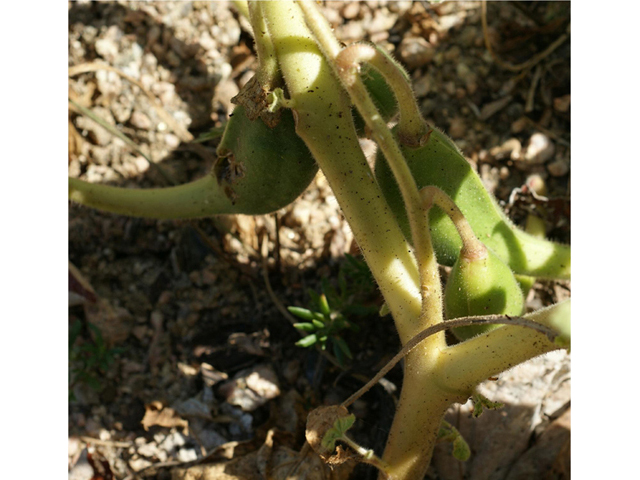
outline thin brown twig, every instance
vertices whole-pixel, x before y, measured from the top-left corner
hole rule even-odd
[[[502,68],[512,72],[516,72],[533,67],[549,55],[564,43],[569,37],[569,31],[570,27],[566,27],[568,32],[564,33],[553,42],[543,51],[535,55],[525,62],[515,65],[509,62],[503,61],[496,53],[493,49],[488,34],[487,11],[487,2],[482,0],[481,17],[483,34],[485,45],[495,63]]]
[[[272,301],[276,307],[282,314],[292,325],[299,322],[293,317],[280,301],[275,294],[271,286],[268,274],[268,236],[265,234],[263,238],[261,247],[262,267],[263,278],[269,295]]]
[[[184,142],[191,142],[194,138],[192,134],[178,123],[162,106],[156,96],[146,89],[140,81],[128,75],[122,71],[110,65],[94,62],[91,62],[69,67],[69,76],[74,76],[79,74],[102,70],[112,71],[136,86],[149,98],[156,109],[158,114],[167,124],[172,131]]]
[[[525,106],[525,113],[529,113],[534,110],[534,106],[535,92],[538,84],[542,75],[542,69],[540,65],[538,65],[535,70],[528,93]]]
[[[127,442],[110,440],[106,440],[98,439],[86,436],[80,436],[80,440],[87,444],[93,444],[106,446],[110,446],[120,448],[127,448],[133,445],[133,442]]]
[[[452,328],[456,328],[462,326],[476,325],[497,324],[515,325],[533,329],[546,334],[551,341],[559,334],[555,331],[532,320],[521,317],[514,317],[494,315],[479,317],[466,317],[450,320],[433,325],[417,334],[408,341],[399,353],[392,358],[370,381],[341,404],[343,407],[348,407],[370,389],[396,365],[399,361],[424,340],[435,333]]]

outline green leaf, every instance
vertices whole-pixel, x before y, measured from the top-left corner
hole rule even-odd
[[[461,461],[466,461],[471,456],[470,447],[456,428],[448,422],[444,420],[442,420],[437,436],[438,441],[443,441],[452,442],[452,448],[453,446],[452,454],[455,458]]]
[[[335,442],[340,439],[341,435],[339,433],[335,428],[330,428],[332,429],[327,430],[321,442],[321,446],[328,451],[333,452],[335,448]]]
[[[303,308],[290,306],[291,307],[287,307],[288,311],[292,314],[296,316],[305,320],[311,321],[314,317],[314,313],[307,309]]]
[[[332,346],[334,354],[339,365],[341,366],[345,366],[345,356],[343,352],[338,346],[336,342],[332,342]]]
[[[334,424],[334,428],[335,428],[340,432],[341,436],[345,434],[353,425],[355,422],[356,418],[354,414],[350,414],[350,415],[343,417],[338,418]]]
[[[317,340],[317,338],[315,334],[311,334],[301,339],[294,344],[297,346],[306,348],[315,344]]]
[[[470,448],[468,444],[460,434],[453,441],[453,448],[452,453],[455,458],[461,461],[467,461],[470,457],[471,453]]]
[[[325,294],[320,295],[320,300],[319,305],[321,313],[326,316],[329,316],[331,312],[327,299]]]
[[[313,332],[317,329],[316,328],[313,323],[310,323],[305,322],[301,323],[297,323],[293,324],[295,328],[305,332]]]
[[[350,415],[343,417],[337,419],[331,428],[327,430],[321,442],[322,447],[329,451],[333,451],[335,448],[335,442],[341,438],[355,422],[355,415],[351,414]]]
[[[339,348],[349,359],[353,359],[353,357],[348,346],[342,337],[338,336],[336,336],[332,338],[333,341]]]
[[[501,408],[505,405],[500,402],[495,402],[491,401],[483,395],[477,393],[472,396],[472,400],[474,404],[474,409],[471,415],[476,418],[480,416],[483,412],[485,408],[492,410]]]
[[[309,297],[310,295],[310,301],[311,305],[313,305],[318,306],[320,301],[320,295],[313,290],[309,289],[307,290]]]
[[[312,319],[312,324],[318,329],[322,329],[326,326],[324,322],[316,319]]]

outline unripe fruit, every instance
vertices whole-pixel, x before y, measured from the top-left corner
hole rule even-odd
[[[438,130],[433,129],[426,144],[417,148],[399,145],[419,189],[431,185],[441,188],[458,206],[481,241],[495,252],[515,273],[550,278],[570,278],[570,247],[532,236],[515,227],[502,211],[493,197],[484,187],[481,180],[451,140]],[[453,224],[446,214],[439,209],[431,209],[429,216],[433,245],[440,264],[453,265],[458,256],[462,244]],[[402,197],[394,177],[382,152],[378,151],[376,159],[375,172],[376,179],[406,238],[411,239],[410,228]]]
[[[265,214],[282,208],[297,198],[309,185],[318,171],[318,167],[303,141],[296,135],[292,113],[284,109],[279,124],[270,130],[259,118],[253,121],[248,119],[242,106],[236,106],[222,139],[217,149],[218,159],[214,167],[214,174],[225,194],[236,208],[238,213],[249,214]]]
[[[318,167],[303,141],[297,136],[291,111],[283,110],[280,123],[272,129],[268,127],[259,119],[251,121],[246,117],[243,107],[237,106],[229,121],[218,149],[219,157],[210,174],[196,181],[173,187],[145,189],[130,189],[90,183],[69,177],[69,198],[81,204],[114,213],[137,217],[169,219],[196,218],[221,214],[263,214],[275,211],[286,206],[298,197],[308,186],[317,172]]]
[[[490,249],[486,249],[486,254],[477,256],[471,258],[461,253],[453,266],[444,291],[444,298],[445,316],[449,319],[471,316],[482,316],[495,314],[517,316],[522,314],[524,306],[524,297],[517,281],[508,266],[494,253]],[[458,339],[464,340],[501,326],[499,325],[480,325],[459,327],[452,330]]]

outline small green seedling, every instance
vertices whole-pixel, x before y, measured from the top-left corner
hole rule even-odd
[[[329,305],[325,294],[319,295],[312,291],[310,291],[318,310],[314,311],[298,307],[288,307],[289,312],[306,321],[294,324],[294,327],[308,335],[296,342],[297,346],[308,348],[317,344],[322,350],[326,350],[330,345],[340,365],[344,365],[346,358],[353,359],[353,356],[347,344],[339,333],[347,329],[356,331],[360,328],[347,320],[341,313],[333,311]]]

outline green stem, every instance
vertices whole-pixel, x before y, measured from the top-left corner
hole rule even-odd
[[[208,175],[203,178],[190,183],[172,187],[145,189],[131,189],[90,183],[74,178],[69,178],[69,199],[86,206],[118,214],[136,217],[171,219],[196,218],[219,214],[238,213],[236,208],[230,201],[213,176]]]
[[[359,144],[351,115],[349,98],[345,94],[304,23],[300,9],[293,1],[263,2],[262,8],[277,54],[280,67],[288,89],[289,95],[295,106],[296,132],[304,140],[326,177],[392,312],[402,341],[406,341],[423,328],[419,323],[420,299],[415,259],[376,183]]]
[[[433,204],[436,205],[449,216],[462,240],[462,248],[460,254],[469,259],[479,259],[487,257],[487,250],[484,244],[477,238],[465,216],[449,196],[439,188],[434,186],[427,186],[420,190],[420,192],[425,210],[428,212]]]
[[[241,15],[247,19],[249,19],[249,14],[248,5],[246,0],[232,0],[232,3],[240,15]]]
[[[275,82],[278,76],[278,69],[277,60],[274,47],[271,39],[261,10],[260,2],[248,2],[248,10],[250,22],[253,28],[257,55],[259,66],[257,73],[256,73],[259,84],[266,90],[272,90]]]
[[[325,175],[337,199],[392,313],[403,346],[426,327],[441,315],[421,315],[421,300],[415,259],[372,174],[360,148],[350,112],[351,102],[336,78],[338,74],[335,60],[341,49],[330,28],[311,0],[298,2],[283,0],[276,2],[263,2],[262,9],[277,55],[279,64],[292,102],[297,134],[303,139]],[[417,345],[405,358],[404,383],[383,459],[389,466],[390,478],[407,480],[422,478],[428,466],[445,411],[452,403],[465,401],[467,392],[448,388],[436,369],[440,352],[446,349],[443,332],[438,332]],[[412,203],[417,206],[414,213],[426,221],[415,183]],[[431,306],[441,312],[443,305],[431,296]],[[429,267],[437,272],[434,254],[428,255],[434,261]],[[303,11],[314,35],[305,27]],[[428,234],[427,228],[415,230]],[[318,44],[329,61],[325,61]]]
[[[436,367],[438,379],[437,383],[443,388],[453,391],[470,393],[476,385],[490,377],[532,358],[550,351],[567,346],[570,335],[570,315],[571,307],[570,300],[525,315],[524,317],[560,332],[563,342],[550,342],[545,334],[531,329],[524,329],[511,326],[503,326],[445,349],[440,355]]]
[[[395,94],[400,114],[399,122],[396,130],[399,140],[408,146],[421,146],[428,137],[430,131],[420,112],[411,86],[401,65],[379,47],[367,44],[352,44],[342,50],[336,59],[339,68],[348,69],[355,65],[365,62],[377,69],[383,76]]]
[[[371,450],[366,449],[355,442],[344,433],[339,439],[360,455],[360,461],[376,467],[386,478],[389,478],[389,466],[382,460]]]
[[[335,74],[339,77],[371,132],[372,136],[384,154],[400,188],[408,216],[419,270],[422,302],[421,322],[428,326],[443,321],[442,294],[439,271],[430,236],[427,217],[424,213],[416,183],[398,145],[368,93],[358,73],[358,53],[367,49],[362,45],[363,49],[340,50],[336,50],[334,38],[326,20],[320,15],[315,4],[309,1],[301,1],[300,5],[307,19],[307,23],[327,56]],[[431,347],[431,354],[435,354],[437,347],[444,347],[444,335],[440,335],[429,342]],[[385,73],[390,68],[396,68],[391,64],[385,64]],[[375,54],[375,49],[371,49],[373,58],[378,58]],[[402,76],[401,71],[397,73]]]
[[[469,326],[501,324],[508,325],[516,325],[529,328],[544,333],[552,342],[558,336],[558,332],[551,328],[524,317],[508,317],[497,315],[491,315],[482,317],[463,317],[450,320],[434,325],[420,332],[404,345],[400,352],[393,357],[376,375],[361,388],[340,404],[347,408],[376,384],[403,358],[422,342],[427,338],[434,334],[448,329]]]

